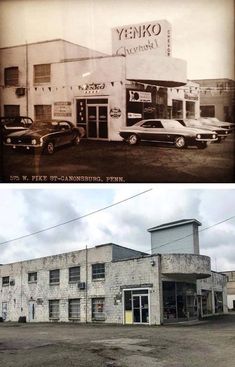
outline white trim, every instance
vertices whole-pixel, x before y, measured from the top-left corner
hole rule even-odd
[[[139,324],[144,325],[148,325],[152,324],[150,322],[151,309],[150,304],[150,292],[151,288],[149,287],[143,287],[141,288],[126,288],[122,289],[122,293],[123,305],[122,307],[123,311],[123,323],[125,326],[125,301],[124,292],[127,291],[135,291],[142,290],[140,291],[146,290],[147,292],[148,293],[144,295],[146,296],[147,294],[148,298],[148,311],[149,321],[146,323],[141,322],[137,323],[132,322],[133,325]],[[143,294],[136,294],[133,296],[141,296],[145,294]],[[131,299],[132,305],[132,314],[133,312],[133,299]]]

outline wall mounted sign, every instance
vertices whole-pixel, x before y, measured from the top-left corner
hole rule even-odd
[[[131,119],[142,118],[142,114],[140,113],[136,113],[128,112],[128,118]]]
[[[155,53],[167,56],[171,56],[171,26],[169,22],[165,20],[160,20],[158,21],[154,21],[123,26],[117,27],[112,29],[112,53],[115,55],[123,55],[127,56],[134,55],[141,53]]]
[[[117,108],[115,107],[111,109],[110,112],[110,116],[113,118],[119,118],[121,116],[121,112],[120,108]]]
[[[54,116],[61,117],[67,117],[72,116],[72,111],[71,102],[55,102],[54,105]]]
[[[129,101],[132,102],[152,102],[152,97],[150,92],[136,91],[130,90],[129,93]]]

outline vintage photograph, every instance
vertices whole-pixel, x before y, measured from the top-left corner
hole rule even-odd
[[[198,0],[152,0],[140,1],[90,0],[31,0],[9,1],[1,0],[0,5],[1,22],[0,53],[1,77],[0,84],[1,182],[102,182],[106,183],[169,182],[234,182],[234,89],[234,2],[230,0]]]
[[[60,366],[99,367],[214,367],[218,362],[221,367],[231,367],[234,363],[235,311],[235,254],[234,249],[235,227],[235,187],[190,187],[183,185],[131,185],[92,185],[64,186],[58,185],[16,187],[6,186],[0,190],[0,201],[5,210],[0,222],[0,353],[1,365],[7,367],[56,367]]]

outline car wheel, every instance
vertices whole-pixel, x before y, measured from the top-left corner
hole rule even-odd
[[[176,148],[181,149],[185,147],[186,145],[185,138],[182,136],[180,136],[175,139],[175,144]]]
[[[127,140],[128,144],[133,145],[137,144],[139,140],[138,136],[135,134],[131,134],[128,138]]]
[[[199,149],[203,149],[207,148],[207,142],[199,142],[198,141],[197,146]]]
[[[77,135],[74,139],[73,141],[74,145],[79,145],[79,144],[81,140],[79,135]]]
[[[46,154],[51,155],[54,153],[54,148],[55,150],[54,143],[50,141],[50,142],[47,143],[45,147],[45,150],[44,150]]]

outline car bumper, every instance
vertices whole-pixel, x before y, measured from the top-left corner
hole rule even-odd
[[[27,149],[36,148],[40,148],[43,146],[40,144],[34,144],[36,145],[30,144],[20,144],[8,143],[4,143],[5,146],[10,146],[14,149],[22,147]]]

